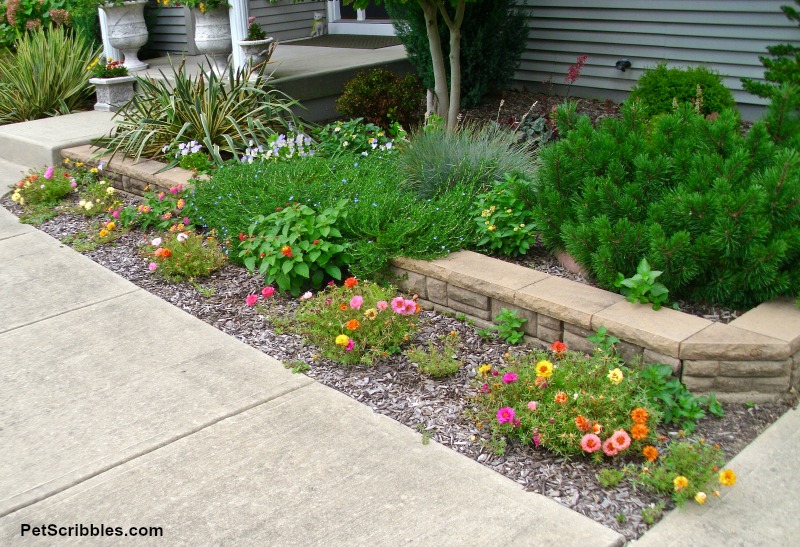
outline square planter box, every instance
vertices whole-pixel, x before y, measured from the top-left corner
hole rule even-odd
[[[88,81],[95,86],[97,101],[94,106],[94,110],[103,111],[118,111],[119,107],[125,104],[133,97],[136,78],[132,76],[123,76],[112,78],[92,78]]]

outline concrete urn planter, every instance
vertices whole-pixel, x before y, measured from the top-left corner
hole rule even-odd
[[[146,1],[136,1],[134,2],[126,2],[120,5],[105,4],[99,7],[105,12],[108,29],[108,39],[111,46],[122,51],[124,55],[124,66],[131,72],[145,70],[149,65],[138,59],[138,50],[147,42],[148,32],[145,22],[143,12]]]
[[[195,46],[200,53],[209,56],[213,62],[211,68],[219,74],[225,71],[229,56],[232,51],[232,41],[228,7],[219,7],[204,13],[195,7],[191,10],[195,19]]]
[[[132,98],[134,93],[134,85],[136,78],[132,76],[122,76],[113,78],[92,78],[88,81],[95,86],[97,101],[94,106],[94,110],[115,112]]]
[[[277,45],[274,37],[269,37],[262,40],[244,40],[237,42],[241,48],[244,55],[245,66],[252,70],[260,65],[269,61]]]

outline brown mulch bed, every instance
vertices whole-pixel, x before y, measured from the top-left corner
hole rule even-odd
[[[640,537],[650,526],[642,519],[642,509],[657,504],[662,498],[623,483],[615,488],[602,488],[596,476],[601,469],[619,466],[621,462],[594,464],[583,458],[566,459],[541,449],[510,443],[504,454],[498,455],[488,447],[483,432],[463,415],[473,390],[470,384],[477,366],[484,363],[500,365],[506,351],[520,351],[496,339],[485,339],[471,326],[454,318],[431,312],[422,312],[415,342],[422,342],[454,330],[463,338],[459,357],[466,365],[456,374],[444,379],[431,379],[424,376],[402,355],[391,356],[374,367],[345,367],[316,357],[316,350],[291,333],[290,322],[298,301],[282,297],[274,298],[265,307],[248,308],[243,304],[246,296],[262,287],[262,280],[239,266],[229,264],[208,278],[197,280],[200,290],[187,283],[170,283],[149,271],[137,248],[149,239],[147,233],[129,232],[114,242],[83,253],[94,261],[226,333],[286,363],[304,362],[308,365],[307,375],[351,397],[508,477],[529,491],[540,493],[623,534],[629,540]],[[720,444],[729,458],[736,454],[790,407],[789,403],[778,404],[726,404],[724,418],[703,418],[692,436]],[[88,233],[97,230],[84,216],[63,211],[59,216],[43,223],[38,228],[61,241],[82,232]],[[0,203],[19,216],[22,210],[6,197]],[[676,428],[668,428],[660,432],[673,437],[681,435]]]

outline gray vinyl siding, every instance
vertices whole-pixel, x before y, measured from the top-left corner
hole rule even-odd
[[[766,54],[767,45],[790,42],[800,45],[800,34],[796,25],[785,17],[779,7],[790,2],[785,0],[524,0],[524,9],[530,28],[526,50],[515,78],[524,87],[541,88],[541,83],[549,79],[560,87],[569,67],[582,54],[590,55],[581,75],[571,90],[574,95],[622,99],[645,69],[665,60],[672,66],[705,65],[719,72],[741,106],[747,108],[763,104],[762,100],[742,90],[740,77],[763,78],[763,67],[757,57]],[[623,57],[632,61],[632,68],[625,72],[615,69],[615,62]]]
[[[193,49],[193,41],[187,40],[187,21],[191,26],[191,14],[189,9],[184,7],[159,7],[155,9],[156,14],[154,18],[156,22],[154,26],[149,27],[150,39],[149,47],[153,50],[164,53],[181,52],[185,51],[189,54],[197,54]]]
[[[290,0],[285,0],[272,4],[265,0],[250,0],[249,5],[249,12],[269,35],[279,40],[286,40],[309,37],[311,30],[314,12],[318,11],[326,15],[326,1],[320,1],[292,4]],[[173,7],[169,8],[159,7],[157,12],[155,25],[150,27],[151,41],[150,49],[161,53],[174,52],[186,52],[190,55],[197,54],[193,40],[193,21],[190,9],[183,7]]]
[[[250,0],[249,5],[250,16],[255,16],[258,23],[270,35],[280,41],[310,37],[314,11],[320,12],[326,17],[326,1],[307,2],[292,4],[290,0],[283,0],[272,5],[266,0]]]

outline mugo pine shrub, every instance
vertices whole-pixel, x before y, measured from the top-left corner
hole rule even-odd
[[[687,105],[648,123],[638,103],[625,103],[622,119],[607,120],[595,130],[587,117],[580,117],[563,139],[542,149],[536,218],[544,243],[552,249],[566,249],[607,288],[612,288],[619,272],[630,276],[644,257],[654,269],[664,271],[660,281],[669,289],[671,298],[688,298],[734,306],[752,306],[776,296],[797,294],[800,283],[800,154],[790,143],[797,142],[785,134],[797,106],[798,89],[788,89],[771,103],[766,121],[756,123],[745,137],[739,134],[736,113],[725,109],[715,121],[704,118]]]
[[[646,70],[631,90],[627,103],[639,100],[646,109],[649,117],[672,111],[675,99],[678,103],[691,102],[697,103],[699,98],[699,112],[705,115],[735,107],[735,101],[730,90],[725,87],[719,75],[706,67],[668,68],[666,63],[661,63],[654,68]]]

